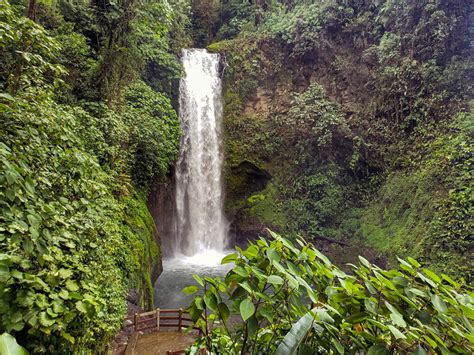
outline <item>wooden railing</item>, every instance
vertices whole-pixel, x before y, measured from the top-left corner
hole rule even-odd
[[[192,320],[189,316],[189,313],[181,309],[160,309],[158,308],[152,311],[141,313],[136,313],[135,315],[126,317],[124,326],[127,328],[132,327],[134,332],[138,332],[153,329],[159,332],[161,328],[176,328],[180,332],[184,329],[194,326]]]

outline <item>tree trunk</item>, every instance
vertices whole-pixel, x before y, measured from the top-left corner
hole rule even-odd
[[[256,6],[255,21],[255,25],[258,26],[261,22],[263,18],[263,12],[267,10],[268,7],[266,3],[266,0],[256,0],[255,4]]]
[[[36,0],[30,0],[29,3],[27,14],[27,17],[32,20],[34,21],[35,19],[36,14],[37,2]]]

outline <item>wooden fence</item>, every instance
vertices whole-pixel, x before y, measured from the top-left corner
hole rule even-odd
[[[129,339],[124,355],[139,355],[139,351],[137,350],[137,346],[147,346],[146,344],[140,343],[141,336],[145,331],[160,332],[159,336],[165,336],[169,334],[173,337],[172,333],[167,333],[175,331],[182,332],[182,330],[191,328],[195,330],[199,330],[199,334],[201,334],[201,330],[192,326],[194,325],[188,313],[182,309],[160,309],[158,308],[152,311],[141,313],[136,313],[135,315],[126,317],[124,327],[127,328],[132,328],[132,334]],[[185,354],[185,350],[170,350],[166,349],[166,355],[172,355]],[[154,339],[149,339],[145,341],[150,343],[148,346],[152,346],[155,351],[158,344]],[[199,351],[199,354],[208,354],[204,349]],[[190,336],[184,333],[181,336],[185,338]]]
[[[136,313],[135,315],[126,317],[124,326],[127,328],[132,327],[133,332],[137,332],[154,329],[155,331],[159,331],[163,328],[176,328],[180,332],[184,329],[194,326],[188,312],[187,312],[182,309],[160,309],[158,308],[152,311],[141,313]]]

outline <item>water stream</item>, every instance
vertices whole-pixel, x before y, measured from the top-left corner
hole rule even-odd
[[[219,71],[220,61],[220,54],[212,54],[203,49],[188,49],[183,51],[182,59],[185,75],[180,82],[180,105],[179,114],[183,131],[179,159],[177,163],[175,175],[176,186],[175,195],[176,211],[174,221],[174,234],[172,238],[172,255],[165,257],[163,264],[163,272],[155,286],[155,302],[157,307],[164,308],[186,307],[191,299],[185,296],[180,292],[184,287],[194,283],[193,274],[213,276],[225,274],[226,268],[220,266],[220,261],[226,253],[228,230],[228,224],[223,211],[224,200],[221,174],[223,159],[221,146],[222,84]]]

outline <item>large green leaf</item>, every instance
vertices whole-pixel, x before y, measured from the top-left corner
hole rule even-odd
[[[416,350],[414,351],[413,355],[427,355],[428,353],[423,347],[419,346],[418,346]]]
[[[447,306],[446,304],[440,296],[436,294],[433,294],[431,298],[431,301],[435,309],[439,311],[441,313],[446,313],[447,311]]]
[[[284,279],[277,275],[270,275],[268,278],[268,283],[275,285],[280,285],[284,283]]]
[[[254,245],[251,245],[243,254],[247,259],[252,260],[257,257],[258,253],[258,247]]]
[[[217,299],[215,295],[209,291],[204,295],[204,301],[207,307],[212,310],[215,311],[217,308]]]
[[[245,298],[240,304],[240,313],[242,317],[243,320],[246,321],[253,315],[255,311],[255,307],[251,300],[249,298]]]
[[[228,319],[230,315],[230,312],[226,304],[222,302],[220,303],[219,303],[217,307],[220,315],[221,317],[224,321]]]
[[[367,355],[385,355],[390,354],[389,350],[384,346],[380,344],[375,344],[368,349]]]
[[[199,275],[195,274],[194,273],[193,277],[198,283],[199,285],[204,286],[204,283],[202,279]]]
[[[17,343],[15,338],[9,334],[7,333],[3,333],[0,337],[0,354],[3,355],[26,355],[29,353],[24,348]]]
[[[234,262],[238,259],[238,255],[235,253],[233,253],[226,256],[222,259],[221,264],[233,263]]]
[[[197,286],[193,285],[191,286],[186,287],[181,291],[184,293],[188,295],[190,295],[195,293],[199,290]]]
[[[280,261],[280,254],[273,248],[268,248],[266,251],[267,256],[271,263],[276,261],[276,262]]]
[[[391,332],[395,337],[397,340],[400,339],[406,339],[406,336],[402,333],[395,327],[391,325],[388,325],[388,327]]]
[[[296,354],[299,347],[309,331],[312,327],[314,320],[314,313],[317,309],[313,309],[313,311],[309,312],[302,317],[292,326],[291,330],[287,333],[275,352],[275,355],[289,355]]]

